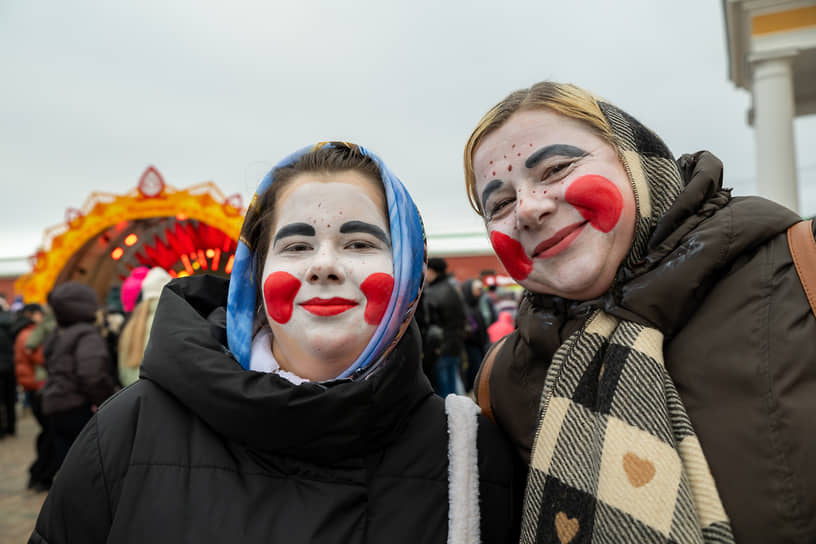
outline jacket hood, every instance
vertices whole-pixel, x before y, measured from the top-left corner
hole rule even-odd
[[[59,326],[64,327],[75,323],[86,322],[94,323],[96,317],[96,313],[99,308],[99,303],[96,293],[90,286],[77,282],[66,282],[55,287],[47,297],[48,303],[51,308]]]
[[[307,152],[329,146],[354,149],[373,160],[379,169],[386,195],[394,268],[394,285],[385,315],[367,346],[358,358],[338,378],[352,377],[356,379],[364,378],[377,369],[408,327],[415,310],[424,279],[424,271],[427,258],[424,230],[419,213],[412,199],[402,183],[376,155],[361,146],[343,142],[323,142],[300,149],[282,160],[266,175],[259,185],[248,209],[242,229],[251,224],[250,219],[263,211],[258,209],[264,193],[275,181],[276,169],[292,164]],[[247,237],[242,235],[237,247],[231,277],[227,307],[227,336],[229,348],[244,369],[249,368],[257,303],[254,273],[258,265],[254,249],[247,246]]]
[[[387,372],[379,372],[365,380],[338,379],[330,382],[295,385],[275,374],[244,370],[226,347],[226,327],[227,280],[211,276],[194,276],[171,281],[161,296],[141,370],[141,377],[151,380],[167,391],[219,433],[241,444],[317,462],[325,462],[363,454],[381,447],[396,438],[404,427],[409,414],[418,403],[433,393],[419,366],[421,344],[418,329],[413,323],[388,357]]]

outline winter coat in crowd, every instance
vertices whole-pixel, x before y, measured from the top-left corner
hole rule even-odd
[[[450,276],[446,274],[439,274],[434,280],[426,285],[423,293],[423,297],[428,310],[429,325],[436,325],[442,328],[443,334],[438,351],[438,356],[453,356],[458,357],[463,353],[465,330],[465,315],[463,301],[456,288],[452,285]]]
[[[95,293],[91,287],[77,282],[68,282],[55,287],[48,297],[48,302],[54,314],[58,326],[45,341],[44,354],[48,376],[42,391],[44,414],[50,414],[88,406],[99,405],[114,392],[114,385],[109,370],[109,354],[104,340],[94,324],[99,306]]]
[[[44,385],[47,374],[44,366],[43,347],[41,346],[33,350],[26,348],[26,343],[37,324],[29,318],[21,318],[18,323],[19,331],[16,336],[14,344],[14,352],[15,370],[18,384],[27,392],[37,391]]]
[[[487,328],[490,342],[495,343],[505,336],[513,332],[515,329],[514,317],[512,312],[506,310],[499,313],[498,320]]]

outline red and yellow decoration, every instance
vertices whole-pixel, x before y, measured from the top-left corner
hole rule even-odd
[[[19,278],[14,289],[21,293],[26,301],[43,302],[58,280],[65,277],[64,269],[86,245],[97,237],[106,243],[112,231],[122,231],[121,242],[105,252],[105,258],[116,262],[127,256],[138,265],[161,266],[173,275],[190,275],[196,272],[214,270],[228,274],[243,219],[243,206],[240,194],[225,197],[213,182],[205,182],[180,190],[167,185],[157,169],[151,166],[145,170],[136,188],[123,195],[99,192],[92,193],[80,209],[70,208],[66,211],[65,222],[47,229],[44,235],[43,248],[31,257],[32,272]],[[152,218],[167,218],[166,223],[149,237],[142,233],[129,231],[129,223]],[[115,263],[130,267],[134,265],[122,263]]]

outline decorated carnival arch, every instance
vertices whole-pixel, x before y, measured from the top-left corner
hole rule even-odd
[[[174,277],[204,273],[229,275],[243,217],[242,199],[239,193],[226,198],[214,183],[208,181],[181,190],[169,186],[155,167],[149,166],[142,175],[136,188],[122,195],[99,192],[91,193],[81,208],[68,208],[64,223],[46,229],[42,247],[31,259],[32,271],[16,280],[15,290],[21,293],[27,302],[45,302],[48,293],[57,285],[67,281],[78,281],[91,285],[102,300],[138,266],[161,266]]]

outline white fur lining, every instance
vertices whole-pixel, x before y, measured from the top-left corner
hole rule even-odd
[[[274,373],[294,384],[298,385],[309,381],[291,372],[287,371],[281,369],[271,350],[271,343],[270,339],[271,333],[270,329],[264,328],[259,331],[253,340],[251,348],[250,363],[250,370],[259,372]]]
[[[451,394],[445,398],[445,408],[447,413],[449,440],[448,456],[449,466],[449,529],[447,543],[452,544],[472,544],[480,542],[479,478],[477,442],[479,407],[468,397]]]

